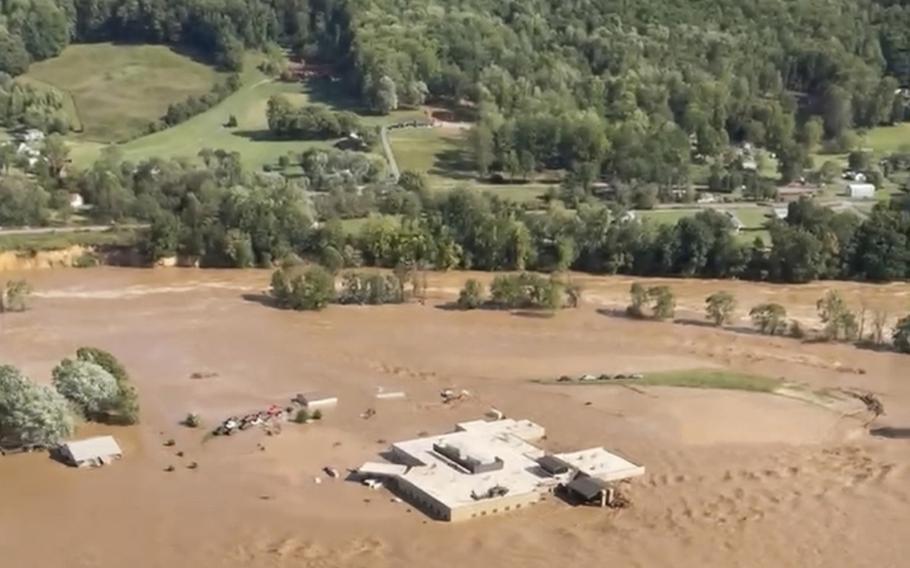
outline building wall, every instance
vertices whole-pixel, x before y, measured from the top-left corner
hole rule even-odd
[[[422,490],[404,477],[399,477],[397,485],[398,493],[409,502],[433,518],[444,521],[457,522],[518,510],[534,505],[542,499],[542,493],[536,492],[506,496],[492,499],[479,500],[471,503],[452,508]]]

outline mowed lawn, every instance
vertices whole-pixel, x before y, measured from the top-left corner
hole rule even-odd
[[[99,142],[114,142],[129,139],[145,132],[149,123],[162,117],[171,103],[208,92],[219,78],[219,73],[212,68],[180,54],[165,46],[139,45],[117,45],[105,43],[72,45],[58,57],[33,64],[25,76],[26,81],[48,84],[64,91],[72,97],[78,125],[83,128],[79,138]]]
[[[910,123],[903,123],[892,126],[884,126],[874,128],[868,131],[865,137],[864,145],[879,154],[884,154],[897,151],[906,147],[910,148]]]
[[[154,157],[173,158],[195,158],[203,147],[239,153],[245,167],[256,171],[267,165],[275,165],[281,155],[298,154],[312,147],[329,148],[334,140],[276,140],[269,133],[266,113],[269,98],[275,95],[285,95],[294,105],[321,104],[334,110],[357,110],[348,99],[329,89],[321,89],[315,94],[308,85],[275,81],[257,70],[262,57],[252,52],[247,57],[241,77],[241,88],[215,107],[173,127],[118,145],[125,159],[136,162]],[[75,139],[71,145],[71,155],[76,166],[89,167],[99,156],[104,144]],[[415,111],[396,111],[387,116],[360,115],[367,125],[390,123],[415,117]],[[229,128],[224,126],[232,115],[238,120],[238,126]]]
[[[461,186],[467,187],[514,201],[530,203],[539,202],[541,197],[552,184],[536,182],[509,184],[496,184],[484,182],[477,179],[466,144],[467,131],[456,128],[409,128],[391,131],[390,138],[392,148],[401,171],[411,171],[426,174],[433,190],[446,191]]]
[[[769,207],[756,207],[744,206],[730,209],[744,225],[743,230],[736,235],[741,242],[752,243],[757,236],[766,243],[770,243],[770,235],[766,228],[772,212]],[[643,210],[636,211],[641,219],[647,219],[657,223],[675,225],[680,219],[693,216],[710,207],[698,208]]]

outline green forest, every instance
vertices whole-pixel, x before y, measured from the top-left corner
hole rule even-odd
[[[97,222],[150,222],[142,247],[151,260],[174,254],[190,255],[211,266],[269,265],[291,256],[309,256],[335,268],[364,265],[547,271],[575,269],[598,273],[730,277],[802,282],[818,278],[901,279],[910,276],[910,201],[902,195],[876,205],[867,217],[833,211],[806,200],[791,204],[786,218],[769,222],[769,241],[746,242],[735,237],[729,217],[711,210],[665,225],[629,221],[625,207],[650,205],[692,185],[693,168],[711,168],[710,188],[722,191],[741,185],[761,200],[775,195],[770,181],[736,167],[730,150],[745,143],[772,153],[781,184],[801,178],[817,151],[850,153],[850,162],[877,180],[910,172],[910,152],[898,151],[878,160],[857,148],[859,131],[902,122],[910,116],[906,87],[910,79],[910,6],[887,0],[629,1],[323,0],[0,0],[0,72],[19,76],[32,63],[58,55],[70,42],[124,41],[167,44],[233,73],[241,68],[246,50],[281,47],[294,57],[331,67],[343,90],[376,115],[428,101],[467,112],[475,122],[466,141],[472,167],[483,177],[506,172],[511,179],[553,170],[562,176],[561,186],[543,210],[469,191],[435,192],[423,176],[407,172],[395,183],[371,154],[319,148],[280,157],[280,167],[294,176],[245,171],[241,155],[202,147],[197,160],[123,160],[114,146],[90,169],[66,172],[67,147],[54,135],[44,144],[47,158],[30,178],[0,176],[0,224],[44,224],[51,215],[68,215],[67,195],[79,191]],[[286,139],[332,139],[363,128],[357,115],[316,106],[295,107],[282,97],[273,97],[266,110],[270,136]],[[0,124],[66,133],[59,96],[0,79]],[[161,127],[177,124],[228,96],[238,86],[227,81],[206,99],[171,105]],[[594,191],[604,180],[620,190],[620,200],[605,200]],[[14,157],[0,155],[0,174],[14,166]],[[342,220],[369,217],[354,232]]]

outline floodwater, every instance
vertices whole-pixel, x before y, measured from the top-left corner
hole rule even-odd
[[[47,381],[53,365],[85,344],[110,350],[125,362],[140,392],[144,421],[137,427],[84,426],[80,434],[113,433],[124,448],[124,460],[100,470],[70,470],[40,454],[0,457],[0,556],[3,567],[176,567],[209,565],[229,568],[489,565],[535,567],[562,563],[629,566],[904,566],[910,547],[905,536],[910,517],[910,440],[866,433],[863,415],[849,416],[806,402],[765,394],[656,388],[560,387],[531,382],[567,374],[719,367],[782,377],[818,388],[860,388],[879,393],[888,413],[875,424],[880,432],[901,432],[910,427],[909,356],[860,350],[850,346],[811,344],[695,325],[632,321],[609,314],[626,303],[630,278],[577,277],[586,287],[583,306],[548,317],[500,312],[457,312],[438,308],[453,297],[468,274],[429,275],[430,298],[426,305],[330,308],[322,313],[295,313],[273,309],[259,302],[270,276],[262,271],[101,269],[36,271],[24,274],[37,289],[30,312],[0,316],[0,362],[18,365],[36,380]],[[449,430],[455,422],[479,417],[491,407],[547,426],[549,449],[558,450],[603,445],[644,464],[649,473],[630,485],[631,508],[619,511],[570,507],[554,499],[527,511],[457,525],[435,522],[384,492],[326,477],[322,467],[351,468],[376,457],[391,441]],[[910,311],[910,285],[819,284],[791,286],[705,281],[651,281],[673,286],[684,315],[697,316],[707,295],[723,288],[736,294],[744,315],[750,305],[776,300],[801,320],[812,323],[816,301],[827,288],[840,288],[851,303],[889,311],[896,318]],[[177,424],[189,412],[199,412],[208,428],[227,416],[285,402],[296,393],[312,389],[338,394],[342,402],[318,424],[285,426],[277,437],[253,429],[230,438],[212,438]],[[471,399],[444,406],[438,396],[443,388],[468,389]],[[407,401],[375,400],[379,387],[407,391]]]

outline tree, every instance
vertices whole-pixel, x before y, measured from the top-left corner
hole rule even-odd
[[[471,141],[471,149],[474,155],[474,164],[480,174],[484,176],[490,173],[490,166],[493,162],[493,134],[485,123],[481,123],[471,129],[470,139]]]
[[[65,167],[69,160],[69,148],[64,138],[60,134],[54,133],[45,138],[43,154],[47,162],[50,174],[54,179],[59,180]]]
[[[766,303],[753,307],[750,311],[750,316],[754,325],[758,328],[761,333],[771,335],[781,335],[787,332],[787,313],[785,308],[779,304],[771,303]]]
[[[858,327],[855,314],[851,312],[841,294],[837,291],[831,290],[816,303],[820,319],[825,326],[824,331],[826,339],[841,340],[847,340],[856,338]]]
[[[635,281],[630,288],[630,296],[631,302],[626,311],[628,315],[641,318],[645,316],[644,309],[649,301],[649,297],[648,290],[641,284]]]
[[[732,321],[732,317],[736,307],[736,301],[733,295],[724,291],[720,291],[709,296],[706,300],[706,317],[719,327]]]
[[[120,391],[115,378],[101,366],[87,361],[65,359],[52,372],[54,388],[68,400],[72,402],[87,418],[93,418],[115,407],[120,397]]]
[[[675,297],[671,289],[667,286],[657,286],[648,289],[648,295],[654,303],[653,308],[653,313],[655,318],[663,320],[673,318],[675,313],[676,303]]]
[[[59,393],[49,387],[38,385],[27,378],[18,370],[10,366],[0,366],[0,446],[35,445],[45,447],[54,447],[73,434],[74,424],[67,402]]]
[[[374,107],[380,114],[386,115],[393,111],[398,109],[399,104],[395,82],[388,76],[383,76],[379,81],[376,89]]]
[[[892,333],[892,339],[895,349],[903,353],[910,353],[910,316],[906,316],[897,322]]]
[[[884,333],[890,314],[886,309],[880,308],[874,310],[872,316],[872,340],[875,345],[881,345],[884,341]]]
[[[31,58],[21,38],[17,35],[8,33],[4,28],[0,27],[0,71],[13,76],[21,75],[27,71]]]
[[[273,273],[271,284],[271,295],[280,307],[296,310],[322,310],[335,299],[335,281],[331,273],[321,266],[312,266],[301,273],[293,268],[286,269],[282,268]]]
[[[835,138],[841,135],[851,127],[853,113],[851,95],[847,90],[836,84],[829,84],[823,93],[821,101],[825,134],[829,138]]]
[[[459,309],[468,310],[473,310],[481,307],[484,301],[484,287],[480,282],[474,279],[468,279],[465,284],[464,288],[460,292],[456,305]]]
[[[804,123],[800,135],[801,141],[809,153],[814,152],[819,145],[824,134],[824,124],[821,117],[813,116]]]
[[[31,287],[27,281],[24,280],[8,281],[4,288],[0,290],[0,313],[9,312],[21,312],[26,310],[28,306],[28,298],[32,291]]]
[[[89,347],[82,347],[77,350],[76,354],[78,360],[96,364],[112,375],[116,380],[120,395],[118,400],[111,409],[113,416],[109,416],[107,420],[126,425],[139,423],[140,409],[137,391],[133,385],[128,373],[122,364],[115,356],[108,352],[97,348]]]

